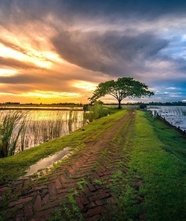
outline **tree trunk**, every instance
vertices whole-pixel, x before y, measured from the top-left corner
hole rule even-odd
[[[118,100],[118,109],[122,109],[121,102],[121,100]]]

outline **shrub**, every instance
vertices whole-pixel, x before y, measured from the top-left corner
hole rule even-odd
[[[89,120],[89,122],[91,122],[96,119],[98,119],[102,117],[107,116],[109,113],[110,115],[110,110],[106,108],[99,102],[95,103],[93,106],[89,106],[88,111],[89,112],[85,112],[84,117],[84,118]]]

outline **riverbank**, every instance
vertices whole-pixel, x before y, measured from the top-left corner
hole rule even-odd
[[[186,139],[176,131],[157,119],[153,118],[147,113],[142,111],[126,110],[121,110],[114,114],[95,121],[83,128],[69,135],[49,142],[39,146],[37,151],[33,148],[17,155],[6,159],[0,159],[1,179],[5,184],[0,187],[1,197],[1,220],[71,220],[169,220],[180,221],[185,220],[186,216],[185,192],[186,170]],[[43,170],[39,178],[33,177],[20,181],[7,182],[11,179],[14,180],[25,173],[23,171],[42,157],[60,150],[67,146],[71,146],[74,150],[73,154],[55,167],[49,172]]]

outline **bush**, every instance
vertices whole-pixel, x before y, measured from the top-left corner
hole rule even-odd
[[[91,122],[96,119],[98,119],[102,117],[107,116],[109,113],[110,115],[110,110],[106,108],[104,108],[102,104],[98,102],[99,103],[95,103],[93,106],[89,106],[88,111],[89,112],[85,112],[84,117],[84,119],[89,120],[89,122]]]

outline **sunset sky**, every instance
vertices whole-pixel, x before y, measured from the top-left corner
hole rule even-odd
[[[186,1],[158,0],[154,1],[148,0],[84,0],[0,0],[0,103],[6,102],[37,103],[52,103],[65,102],[88,103],[87,98],[91,96],[94,89],[99,83],[121,77],[131,77],[148,85],[150,90],[155,91],[155,96],[148,98],[141,99],[141,101],[156,101],[165,102],[186,100]],[[108,96],[100,99],[105,102],[111,102],[115,101]],[[125,99],[127,103],[131,99]],[[139,101],[138,98],[132,101]]]

